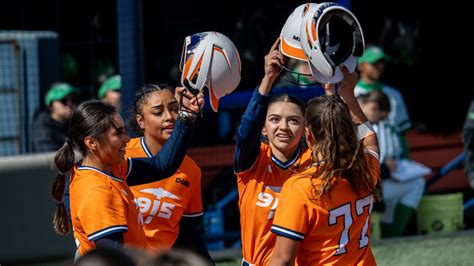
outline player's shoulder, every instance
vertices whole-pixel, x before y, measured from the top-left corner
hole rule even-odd
[[[140,141],[141,139],[141,137],[134,137],[136,138],[131,138],[127,144],[126,146],[127,150],[129,148],[141,147]]]
[[[311,179],[315,172],[315,168],[311,167],[299,173],[297,173],[291,176],[286,180],[284,184],[288,186],[295,187],[305,187],[312,182]]]
[[[105,174],[101,174],[100,172],[93,169],[90,169],[86,167],[78,167],[74,171],[70,187],[70,190],[75,192],[69,194],[74,195],[83,195],[92,191],[99,189],[103,189],[110,190],[111,188],[111,182],[122,182],[120,179],[112,177],[106,177]]]
[[[301,154],[301,161],[302,165],[306,166],[307,165],[312,162],[312,150],[308,148],[304,148]]]
[[[138,138],[133,138],[127,143],[126,148],[126,153],[127,157],[135,158],[136,157],[146,157],[146,154],[141,144],[141,137],[136,137]]]
[[[201,170],[197,163],[188,155],[185,155],[185,156],[182,163],[180,167],[180,171],[187,172],[193,175],[198,175],[200,178],[201,172]]]
[[[110,182],[109,178],[117,182],[122,182],[121,180],[113,176],[107,177],[107,174],[104,173],[99,170],[89,167],[82,167],[80,166],[75,169],[73,178],[73,182],[74,182],[78,184],[90,185],[88,186],[106,185],[110,183]]]

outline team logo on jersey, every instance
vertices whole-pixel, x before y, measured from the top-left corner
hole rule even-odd
[[[187,180],[177,177],[175,181],[175,182],[185,186],[188,187],[190,186],[190,182]]]
[[[256,205],[263,208],[267,208],[270,207],[269,213],[268,214],[267,219],[273,219],[277,205],[278,205],[279,197],[278,199],[281,190],[281,186],[264,186],[265,191],[266,190],[270,190],[273,192],[262,192],[258,194]]]
[[[179,197],[178,197],[170,192],[169,192],[162,188],[151,188],[147,189],[140,190],[140,192],[154,194],[158,200],[163,199],[161,198],[166,197],[179,200]]]
[[[140,190],[140,192],[152,194],[157,198],[153,200],[145,197],[139,197],[137,200],[140,208],[140,212],[143,214],[145,219],[144,224],[149,224],[155,217],[159,217],[165,219],[170,219],[172,215],[175,204],[168,202],[164,201],[163,198],[169,198],[173,199],[180,200],[180,198],[172,193],[167,191],[162,188],[150,188],[146,189]]]

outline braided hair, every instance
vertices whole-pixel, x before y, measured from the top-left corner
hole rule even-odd
[[[371,168],[364,157],[363,145],[357,136],[357,129],[352,120],[349,109],[340,96],[336,95],[326,95],[311,99],[308,103],[305,115],[305,123],[312,133],[316,141],[313,151],[313,157],[321,159],[324,163],[319,166],[311,178],[320,180],[322,184],[317,186],[313,184],[313,194],[315,198],[319,198],[324,194],[329,193],[336,185],[341,178],[348,180],[351,185],[358,194],[362,194],[361,192],[373,194],[376,200],[380,198],[374,182],[370,176]]]
[[[148,98],[153,92],[157,91],[170,90],[174,95],[174,88],[168,84],[162,83],[156,84],[148,84],[138,89],[135,95],[134,100],[131,117],[128,123],[131,130],[136,134],[143,136],[143,130],[138,124],[136,120],[136,115],[142,115],[142,109],[143,105],[147,102]]]
[[[56,232],[61,235],[67,235],[70,231],[70,225],[65,206],[63,200],[67,173],[73,168],[75,161],[74,147],[85,157],[88,151],[83,139],[89,136],[99,139],[104,138],[105,133],[111,126],[115,126],[113,121],[114,117],[117,113],[114,107],[97,100],[83,102],[75,109],[71,117],[67,136],[66,140],[62,147],[57,151],[54,160],[55,165],[59,172],[51,184],[51,193],[57,204],[57,207],[53,219],[53,227]]]

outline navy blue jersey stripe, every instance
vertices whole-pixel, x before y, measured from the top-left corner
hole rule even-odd
[[[88,239],[91,241],[94,241],[103,237],[110,234],[120,232],[127,232],[128,230],[128,229],[127,225],[114,225],[100,230],[95,232],[92,234],[88,235]]]
[[[275,234],[289,238],[293,240],[300,241],[304,240],[304,235],[298,232],[285,228],[276,225],[272,225],[271,230],[271,232],[275,233]]]

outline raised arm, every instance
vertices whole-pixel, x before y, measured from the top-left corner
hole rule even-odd
[[[344,101],[348,107],[351,113],[353,120],[356,124],[359,124],[358,129],[360,138],[363,139],[363,144],[366,148],[379,154],[379,149],[376,135],[370,123],[365,115],[362,110],[356,98],[355,99],[354,89],[357,82],[357,72],[350,73],[345,66],[340,66],[342,72],[345,78],[339,83],[339,92]]]
[[[263,125],[264,125],[266,113],[270,97],[269,95],[273,84],[281,71],[284,60],[283,55],[278,51],[279,39],[277,39],[268,53],[265,57],[265,64],[264,68],[265,74],[259,86],[254,92],[250,101],[242,117],[240,125],[237,134],[236,147],[234,157],[234,172],[239,173],[251,168],[259,153],[260,145],[260,136]]]
[[[192,128],[199,112],[204,104],[204,96],[202,92],[195,96],[191,95],[183,86],[176,89],[176,98],[182,100],[182,107],[174,129],[170,137],[163,146],[159,153],[151,158],[134,158],[130,160],[131,164],[129,167],[130,172],[127,178],[127,182],[130,186],[153,182],[170,176],[176,172],[184,159],[192,134]]]

